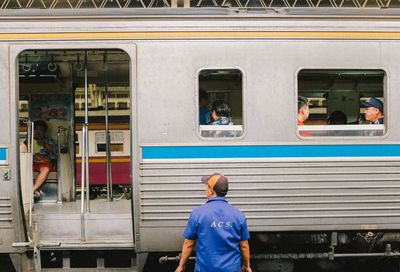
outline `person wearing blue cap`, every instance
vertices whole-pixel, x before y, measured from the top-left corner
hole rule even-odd
[[[384,106],[382,102],[378,99],[374,97],[372,97],[366,102],[361,102],[361,106],[366,107],[365,112],[365,119],[371,123],[372,124],[384,124],[384,113],[383,115],[384,110]]]
[[[248,241],[250,237],[245,216],[242,212],[227,202],[224,198],[228,191],[228,179],[223,175],[219,173],[215,173],[210,176],[204,176],[201,180],[206,186],[205,191],[208,201],[201,206],[194,209],[191,214],[184,232],[184,240],[181,257],[179,265],[175,271],[180,272],[185,271],[185,265],[192,253],[194,246],[196,246],[196,257],[195,272],[251,272],[250,263],[250,253]]]

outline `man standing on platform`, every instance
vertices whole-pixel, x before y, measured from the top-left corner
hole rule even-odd
[[[195,272],[241,272],[239,271],[251,272],[250,263],[250,253],[248,241],[250,237],[245,216],[242,212],[227,202],[224,198],[228,191],[228,180],[223,174],[215,173],[210,176],[205,176],[200,180],[206,185],[205,192],[208,201],[200,207],[193,209],[184,232],[184,240],[181,259],[176,272],[182,272],[192,252],[196,244],[196,261]]]

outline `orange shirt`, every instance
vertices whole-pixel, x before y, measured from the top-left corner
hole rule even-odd
[[[311,131],[299,131],[299,135],[303,136],[304,137],[308,137],[312,136],[310,132]],[[299,126],[303,126],[305,125],[304,122],[303,122],[299,120],[298,121],[297,125]]]

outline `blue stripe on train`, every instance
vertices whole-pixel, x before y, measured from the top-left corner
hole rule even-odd
[[[282,145],[260,146],[250,145],[252,146],[148,146],[142,147],[142,159],[193,159],[216,158],[285,158],[308,157],[312,158],[317,157],[377,157],[400,156],[400,145],[395,144],[379,145],[368,145]]]
[[[7,159],[7,148],[3,147],[0,147],[0,161],[6,161]]]

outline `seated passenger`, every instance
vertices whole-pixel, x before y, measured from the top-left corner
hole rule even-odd
[[[304,125],[304,122],[308,119],[309,115],[310,111],[309,113],[308,99],[307,98],[302,96],[298,96],[298,126]]]
[[[27,153],[28,151],[27,146],[24,142],[20,142],[19,149],[20,147],[20,153]]]
[[[212,108],[211,113],[211,117],[212,121],[207,124],[210,125],[233,125],[233,124],[230,120],[231,110],[228,104],[227,104],[223,102],[214,102]]]
[[[202,125],[207,125],[211,120],[211,113],[209,107],[208,109],[209,100],[207,92],[203,91],[200,91],[199,96],[199,124]]]
[[[365,119],[371,124],[384,124],[384,114],[383,116],[384,108],[383,103],[378,99],[374,97],[372,97],[366,102],[360,102],[361,106],[366,107],[365,112]]]
[[[340,125],[347,124],[347,117],[344,112],[340,111],[335,111],[330,114],[330,115],[327,122],[329,126],[330,125]]]
[[[36,199],[41,197],[40,187],[44,184],[53,165],[56,162],[57,158],[55,141],[45,136],[48,128],[46,122],[42,120],[34,121],[34,130],[33,153],[34,154],[33,161],[33,171],[40,172],[35,181],[33,189],[34,195]]]
[[[297,125],[300,126],[304,126],[304,122],[308,119],[310,113],[308,104],[308,100],[307,98],[302,96],[298,96],[298,114]],[[311,131],[299,131],[299,135],[306,137],[312,136],[310,132]]]

